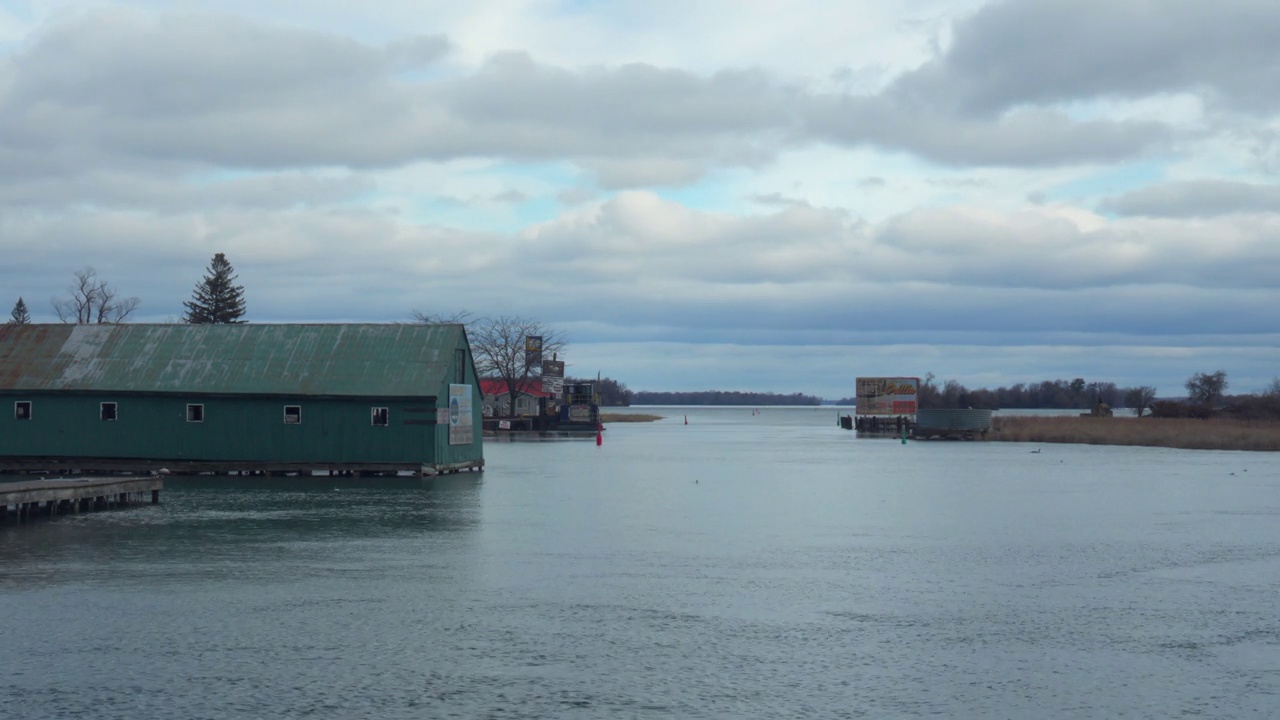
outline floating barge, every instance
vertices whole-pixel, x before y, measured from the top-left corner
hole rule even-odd
[[[984,439],[992,426],[992,409],[970,409],[922,409],[917,411],[913,437],[920,439],[972,440]]]
[[[50,479],[0,483],[0,503],[3,507],[0,521],[7,521],[12,513],[20,521],[42,516],[48,517],[122,507],[146,502],[149,495],[150,504],[158,504],[163,482],[161,477],[124,477],[116,478],[91,477],[74,479]]]
[[[992,411],[984,409],[918,409],[914,416],[884,417],[840,415],[839,425],[845,430],[856,430],[858,438],[897,438],[963,440],[985,439],[992,426]]]
[[[513,417],[484,417],[482,426],[485,438],[509,439],[514,438],[594,438],[604,429],[600,418],[598,397],[593,383],[571,383],[565,387],[561,396],[550,395],[539,389],[524,390],[525,395],[516,400],[518,405],[530,398],[536,399],[536,414]],[[501,388],[505,386],[498,381],[484,380],[486,411],[498,412],[509,407]]]
[[[880,416],[856,416],[844,415],[839,418],[841,428],[848,430],[856,430],[857,437],[876,438],[896,438],[913,433],[916,425],[913,416],[884,417]]]

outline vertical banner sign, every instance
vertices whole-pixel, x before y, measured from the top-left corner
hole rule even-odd
[[[543,340],[542,336],[534,336],[530,335],[525,337],[525,366],[529,367],[542,364],[542,356]]]
[[[472,386],[468,384],[449,384],[449,445],[470,444],[474,441],[472,394]]]
[[[554,398],[558,398],[563,392],[564,369],[565,365],[564,361],[552,360],[552,361],[542,361],[542,391],[550,395]]]
[[[864,378],[860,377],[856,379],[856,413],[860,415],[911,415],[916,413],[919,379],[898,377]]]

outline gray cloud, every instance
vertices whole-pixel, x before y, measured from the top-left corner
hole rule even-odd
[[[784,207],[794,205],[809,205],[808,201],[800,197],[787,196],[777,192],[761,194],[752,195],[748,199],[753,202],[761,205],[779,207]]]
[[[839,209],[794,205],[746,217],[692,210],[649,193],[632,192],[573,211],[515,234],[476,233],[445,227],[401,224],[394,215],[365,209],[229,205],[163,215],[87,208],[68,213],[0,213],[0,252],[6,259],[7,291],[38,298],[60,291],[72,269],[89,263],[125,292],[143,297],[147,313],[175,314],[212,253],[227,252],[257,300],[257,319],[318,319],[358,312],[369,319],[397,319],[421,298],[448,298],[460,308],[533,312],[551,320],[760,331],[771,329],[1065,330],[1099,332],[1271,332],[1275,287],[1280,284],[1280,215],[1234,215],[1197,221],[1139,218],[1094,223],[1087,229],[1049,210],[1014,213],[919,208],[870,225]],[[564,292],[564,277],[573,277],[574,293]]]
[[[1142,99],[1166,94],[1191,93],[1224,110],[1270,114],[1280,106],[1274,87],[1280,87],[1280,6],[1248,0],[1228,0],[1209,9],[1199,0],[1117,3],[1106,0],[1005,0],[989,4],[953,26],[953,43],[924,65],[895,79],[880,94],[861,96],[845,94],[817,96],[805,116],[814,133],[835,143],[905,149],[944,164],[963,165],[1037,166],[1127,159],[1160,148],[1173,139],[1173,129],[1156,122],[1073,119],[1057,108],[1065,103]]]
[[[707,77],[638,64],[574,71],[539,64],[520,52],[498,55],[469,75],[446,69],[414,79],[403,71],[438,64],[449,44],[440,36],[412,38],[377,48],[333,35],[259,25],[223,16],[164,15],[158,19],[117,9],[79,17],[54,25],[0,65],[0,165],[9,177],[66,177],[96,167],[132,164],[173,172],[209,166],[259,170],[337,166],[367,168],[475,156],[533,161],[575,159],[608,187],[688,183],[699,178],[706,164],[750,165],[770,161],[779,146],[779,137],[791,126],[790,91],[757,71],[726,71]]]
[[[1263,126],[1244,130],[1242,134],[1246,137],[1247,146],[1255,166],[1264,172],[1272,174],[1280,173],[1280,129],[1274,129]]]
[[[492,58],[471,78],[448,89],[451,108],[467,123],[507,125],[513,117],[537,125],[597,133],[606,132],[636,139],[773,131],[790,120],[785,102],[790,94],[770,77],[759,71],[723,71],[704,79],[682,70],[663,69],[643,64],[627,64],[616,68],[570,71],[539,64],[525,53],[507,53]]]
[[[640,187],[665,186],[681,186],[693,184],[703,176],[702,164],[682,159],[660,158],[628,158],[624,159],[596,158],[583,161],[584,167],[595,174],[597,182],[602,188],[613,190]]]
[[[1274,289],[1280,281],[1279,221],[1273,216],[1233,216],[1189,222],[1142,218],[1116,220],[1086,229],[1047,211],[1022,213],[916,210],[870,225],[838,209],[796,205],[743,217],[691,210],[648,193],[629,192],[516,233],[471,233],[452,228],[400,224],[393,215],[358,209],[232,206],[159,216],[86,208],[72,214],[0,214],[0,241],[6,293],[25,296],[36,314],[48,314],[46,299],[61,292],[76,267],[91,264],[123,293],[143,298],[141,321],[176,317],[212,253],[225,251],[241,275],[254,321],[405,320],[411,308],[520,313],[575,329],[574,342],[586,344],[627,334],[678,343],[866,345],[873,338],[913,338],[920,344],[1086,343],[1088,337],[1119,339],[1177,337],[1181,345],[1195,345],[1197,335],[1231,338],[1228,345],[1274,333]]]
[[[532,162],[568,160],[591,172],[606,189],[695,183],[711,167],[759,167],[782,151],[818,141],[906,150],[946,164],[1041,165],[1122,158],[1144,152],[1164,140],[1169,131],[1153,123],[1075,120],[1054,109],[1025,104],[1040,98],[1011,85],[1003,91],[967,88],[984,77],[985,67],[965,49],[1003,25],[980,16],[957,29],[956,48],[877,95],[816,94],[756,70],[727,70],[705,76],[642,64],[572,70],[545,65],[522,53],[499,54],[471,73],[443,63],[450,45],[442,36],[412,37],[378,47],[323,33],[262,25],[226,16],[166,15],[154,17],[118,10],[104,10],[55,23],[0,64],[0,169],[6,178],[64,178],[106,167],[117,173],[124,166],[176,176],[210,167],[257,170],[341,167],[361,169],[467,157],[503,158]],[[1015,104],[1017,109],[984,118],[966,110],[984,103],[948,99],[955,92]]]
[[[1089,230],[1052,211],[997,213],[948,209],[915,209],[870,226],[840,210],[796,205],[746,219],[695,212],[640,192],[617,196],[594,211],[574,213],[530,230],[530,255],[518,258],[521,268],[536,264],[539,256],[567,258],[578,278],[609,285],[625,279],[631,291],[684,299],[689,309],[702,304],[702,298],[727,298],[727,304],[761,302],[749,315],[769,318],[765,303],[784,308],[789,303],[836,303],[854,288],[873,288],[899,302],[905,295],[918,296],[931,287],[957,292],[963,287],[1011,297],[1022,291],[1091,294],[1110,288],[1151,288],[1158,308],[1171,302],[1165,288],[1183,288],[1203,301],[1216,291],[1269,292],[1280,280],[1280,249],[1272,240],[1280,229],[1280,217],[1236,217],[1197,223],[1156,219],[1136,219],[1105,223],[1091,221]],[[1026,309],[1019,301],[991,316],[1005,319]],[[820,317],[822,310],[806,308]]]
[[[36,176],[20,182],[0,183],[0,205],[53,211],[81,204],[162,213],[208,210],[232,206],[248,208],[285,208],[297,205],[323,206],[355,199],[373,188],[369,179],[348,174],[328,174],[304,172],[278,172],[239,177],[221,177],[215,172],[178,177],[162,171],[148,173],[97,169],[84,172],[67,179]]]
[[[65,108],[91,111],[102,120],[106,115],[140,119],[152,113],[165,117],[190,118],[209,113],[230,113],[321,102],[339,108],[351,100],[332,93],[359,90],[363,84],[385,72],[427,65],[443,57],[448,41],[438,36],[406,39],[381,48],[367,46],[339,36],[262,25],[224,15],[162,15],[155,18],[119,9],[79,17],[54,24],[14,60],[20,72],[9,96],[17,106],[31,106],[38,102],[56,103]]]
[[[248,168],[396,163],[405,161],[403,145],[385,139],[405,135],[404,123],[412,117],[413,106],[391,77],[407,64],[417,65],[442,55],[447,43],[441,38],[418,38],[377,49],[336,36],[263,26],[224,16],[163,16],[157,20],[125,11],[105,11],[56,24],[5,63],[10,80],[0,91],[0,152],[6,165],[21,164],[26,175],[115,162],[191,163]],[[40,149],[29,157],[24,148]]]
[[[1223,0],[1208,7],[1202,0],[1165,0],[1161,2],[1113,2],[1109,0],[1002,0],[987,5],[954,26],[954,43],[941,57],[898,79],[889,91],[898,101],[918,107],[945,107],[965,114],[989,116],[1017,106],[1116,96],[1139,97],[1162,93],[1195,92],[1237,109],[1271,112],[1280,101],[1273,90],[1280,85],[1280,58],[1273,50],[1280,45],[1280,5],[1252,0]]]
[[[1179,218],[1209,217],[1237,213],[1280,213],[1280,185],[1209,179],[1204,180],[1169,182],[1135,190],[1103,200],[1099,205],[1102,210],[1122,215]]]
[[[951,113],[948,108],[908,106],[891,95],[862,98],[830,95],[813,100],[807,121],[814,132],[836,144],[874,145],[887,149],[906,149],[938,162],[955,165],[1041,166],[1090,161],[1116,161],[1138,155],[1168,139],[1169,129],[1155,123],[1098,121],[1079,122],[1058,111],[1039,109],[1019,109],[993,119],[978,119]]]

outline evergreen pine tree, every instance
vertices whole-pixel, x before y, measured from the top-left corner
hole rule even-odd
[[[31,318],[26,305],[23,299],[19,297],[12,310],[8,324],[17,325],[31,324]]]
[[[212,259],[206,275],[195,287],[192,299],[183,303],[187,310],[184,321],[191,324],[236,324],[246,322],[241,319],[245,312],[244,287],[233,283],[237,278],[231,265],[223,253],[217,253]]]

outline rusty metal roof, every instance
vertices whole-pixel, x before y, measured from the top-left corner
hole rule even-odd
[[[246,324],[236,325],[134,324],[58,325],[0,325],[0,389],[218,394],[273,394],[351,396],[433,396],[448,376],[454,349],[462,343],[463,325],[391,324]]]

